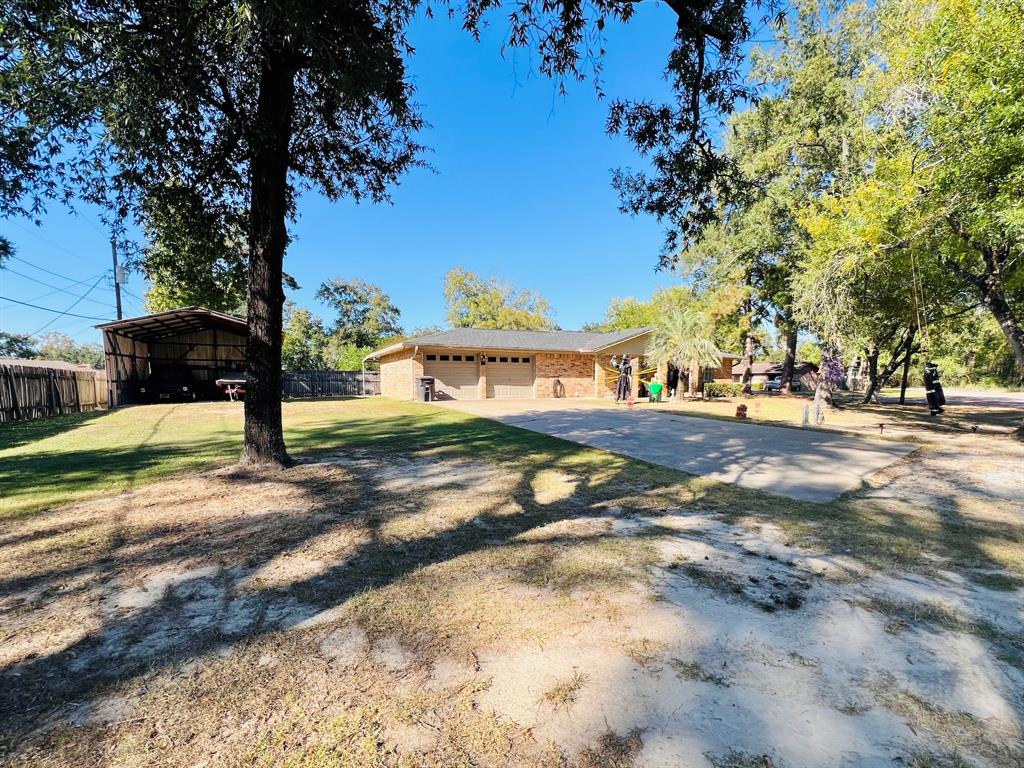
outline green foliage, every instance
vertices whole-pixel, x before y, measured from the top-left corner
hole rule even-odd
[[[867,157],[856,176],[801,217],[815,241],[801,290],[805,314],[821,317],[822,336],[833,340],[850,324],[858,324],[851,335],[867,337],[867,326],[881,327],[880,318],[861,311],[869,300],[894,322],[921,325],[931,355],[943,353],[935,346],[970,305],[983,303],[998,321],[1020,367],[1024,371],[1024,335],[1020,327],[1024,298],[1024,123],[1024,8],[1009,0],[940,0],[931,4],[917,0],[891,0],[879,7],[880,22],[875,43],[881,64],[860,80],[857,97],[862,105],[861,133]]]
[[[0,331],[0,357],[12,357],[29,359],[38,357],[39,353],[34,340],[29,335],[21,334],[13,334]]]
[[[325,370],[331,367],[327,364],[327,348],[330,340],[321,320],[306,309],[293,307],[286,305],[285,311],[286,315],[284,326],[282,344],[282,370],[297,371]]]
[[[858,117],[854,99],[855,81],[865,64],[869,27],[861,3],[839,10],[828,0],[801,0],[791,5],[788,21],[778,29],[776,44],[771,51],[756,50],[752,58],[751,80],[767,84],[771,90],[753,106],[732,118],[725,149],[736,174],[734,183],[716,188],[717,218],[695,231],[694,243],[680,255],[680,265],[709,297],[732,334],[719,340],[727,347],[737,349],[752,341],[754,348],[771,349],[767,321],[792,342],[799,330],[793,279],[802,272],[810,234],[799,222],[800,213],[847,175],[859,156],[853,127]]]
[[[723,382],[705,382],[703,391],[706,398],[730,397],[735,397],[741,395],[743,391],[743,386],[741,383]]]
[[[78,344],[70,337],[56,331],[51,331],[41,335],[36,341],[37,347],[37,353],[33,356],[37,359],[62,361],[77,364],[85,364],[97,369],[104,369],[104,354],[102,346],[97,343]]]
[[[675,309],[661,316],[653,327],[651,336],[646,354],[658,364],[669,363],[682,370],[688,370],[695,365],[701,367],[717,367],[721,365],[722,353],[713,340],[712,329],[707,315],[692,309]]]
[[[683,309],[693,306],[698,300],[689,286],[675,286],[655,291],[649,300],[643,301],[630,297],[612,299],[602,321],[585,325],[584,330],[607,332],[654,326],[660,317],[676,309]]]
[[[524,289],[517,291],[510,285],[502,282],[496,277],[484,278],[461,267],[455,267],[445,275],[444,293],[447,310],[446,319],[449,325],[456,328],[465,327],[516,330],[551,330],[556,327],[551,315],[550,305],[542,295],[537,292]]]
[[[799,345],[797,352],[797,360],[812,363],[816,365],[820,365],[822,356],[822,350],[820,345],[812,341],[805,341]]]
[[[342,340],[336,336],[332,336],[329,340],[326,352],[327,367],[332,370],[360,371],[363,366],[363,359],[378,347],[372,346],[360,346]],[[367,364],[367,369],[375,369],[377,364]]]
[[[307,309],[286,305],[286,317],[282,347],[282,369],[292,371],[329,370],[362,370],[363,358],[377,347],[367,345],[361,346],[351,342],[344,333],[326,330],[322,321]]]
[[[144,273],[152,286],[145,295],[147,310],[155,312],[186,306],[198,306],[242,316],[246,315],[247,265],[244,218],[231,208],[204,202],[199,195],[178,185],[166,184],[149,191],[143,206],[143,226],[149,243],[135,263]]]
[[[337,315],[331,334],[356,347],[375,347],[385,339],[402,335],[402,329],[398,322],[400,311],[380,287],[357,278],[349,281],[337,278],[324,282],[317,291],[316,298],[335,308]]]

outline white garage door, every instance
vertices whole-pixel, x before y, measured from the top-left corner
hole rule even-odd
[[[487,398],[510,399],[532,398],[534,394],[533,358],[529,356],[495,355],[488,356],[487,371]]]
[[[436,398],[441,399],[471,400],[479,398],[478,381],[478,365],[474,354],[433,353],[424,355],[424,376],[434,377]]]

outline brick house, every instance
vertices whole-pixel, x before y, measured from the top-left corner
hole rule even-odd
[[[617,374],[610,366],[610,358],[624,355],[641,359],[640,375],[633,377],[634,398],[645,395],[645,382],[657,373],[665,383],[672,373],[664,365],[660,371],[647,367],[644,358],[650,334],[649,327],[607,333],[567,331],[520,331],[461,328],[411,339],[388,346],[369,355],[366,360],[380,363],[381,395],[404,400],[417,399],[417,378],[425,376],[434,377],[437,399],[492,399],[613,397]],[[733,356],[727,356],[720,369],[706,374],[718,380],[730,380]]]

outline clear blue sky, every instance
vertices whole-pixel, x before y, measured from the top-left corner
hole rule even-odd
[[[285,268],[302,285],[289,298],[331,320],[330,311],[316,302],[313,293],[324,279],[360,277],[381,286],[400,307],[405,328],[443,323],[442,277],[455,265],[541,291],[549,300],[561,327],[571,329],[600,318],[612,297],[647,296],[657,287],[673,283],[673,275],[654,272],[662,236],[658,224],[650,218],[631,219],[617,211],[617,197],[610,185],[610,169],[621,166],[643,167],[643,162],[626,142],[603,133],[608,101],[599,101],[590,83],[570,83],[568,97],[558,97],[554,83],[532,72],[529,52],[499,52],[505,24],[496,16],[478,44],[447,18],[417,21],[410,37],[417,50],[409,65],[430,127],[422,136],[434,171],[415,170],[394,191],[392,205],[331,203],[316,194],[302,197]],[[54,206],[38,228],[23,220],[0,222],[0,231],[14,243],[18,257],[58,274],[40,271],[22,261],[10,261],[10,268],[35,279],[0,270],[0,294],[63,311],[110,266],[110,245],[94,210],[75,217]],[[666,97],[669,89],[662,76],[675,18],[663,5],[645,3],[629,26],[610,29],[603,85],[608,97]],[[32,334],[53,318],[53,314],[0,301],[0,330]],[[112,317],[113,292],[105,279],[71,313]],[[90,320],[62,316],[50,326],[82,341],[99,340]],[[125,316],[142,313],[143,278],[133,273],[125,300]]]

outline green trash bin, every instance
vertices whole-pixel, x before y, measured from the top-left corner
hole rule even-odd
[[[649,386],[649,390],[650,394],[649,398],[650,402],[661,402],[661,397],[663,389],[663,384],[657,381],[653,381]]]

